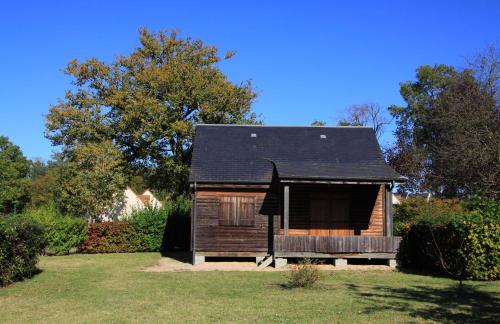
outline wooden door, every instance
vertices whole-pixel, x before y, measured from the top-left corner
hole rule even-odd
[[[315,193],[310,195],[310,206],[309,210],[310,224],[310,235],[353,235],[355,231],[351,228],[350,215],[350,201],[348,196],[344,195],[325,193]]]
[[[331,204],[331,218],[332,226],[330,231],[330,235],[354,235],[354,228],[353,230],[350,218],[350,202],[348,198],[344,197],[332,197]]]
[[[330,203],[327,196],[316,195],[310,199],[310,213],[309,211],[310,219],[310,235],[329,235],[331,226],[330,213]]]

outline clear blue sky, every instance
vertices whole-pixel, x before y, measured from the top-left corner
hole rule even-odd
[[[49,158],[52,150],[49,142],[43,137],[44,119],[50,104],[55,104],[69,86],[70,79],[60,71],[71,58],[83,59],[94,56],[109,61],[116,55],[129,53],[138,43],[137,30],[141,25],[150,29],[178,28],[182,35],[201,39],[220,48],[222,52],[235,49],[237,56],[221,66],[232,81],[238,82],[251,78],[260,95],[254,106],[255,111],[263,115],[267,125],[308,125],[316,118],[330,123],[347,107],[353,103],[374,102],[384,107],[402,103],[399,93],[399,82],[413,79],[418,65],[442,63],[463,67],[465,57],[470,56],[488,44],[500,41],[500,1],[342,1],[303,1],[299,2],[253,1],[156,1],[99,1],[63,1],[3,2],[0,11],[0,135],[5,135],[22,148],[27,157]],[[391,140],[388,134],[382,142]]]

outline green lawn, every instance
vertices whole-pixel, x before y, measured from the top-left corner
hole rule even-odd
[[[388,272],[349,272],[345,271],[323,272],[321,281],[315,288],[286,290],[281,285],[286,281],[284,272],[207,272],[151,273],[141,272],[142,268],[156,263],[160,255],[152,253],[137,254],[78,255],[41,258],[40,267],[43,271],[31,279],[0,289],[0,322],[176,322],[187,321],[218,322],[222,321],[237,322],[277,321],[282,322],[433,322],[493,322],[499,320],[500,303],[499,298],[500,286],[499,282],[468,282],[461,290],[452,280],[434,277]]]

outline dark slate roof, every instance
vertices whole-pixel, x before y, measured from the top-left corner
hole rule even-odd
[[[197,125],[195,133],[190,182],[270,183],[275,169],[280,179],[361,181],[365,180],[376,181],[400,180],[401,176],[389,167],[384,160],[373,130],[367,127],[315,127],[219,125]]]

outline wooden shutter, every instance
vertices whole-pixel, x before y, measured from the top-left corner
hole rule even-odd
[[[236,226],[237,223],[236,206],[234,197],[220,197],[219,205],[219,225],[222,226]]]
[[[255,209],[254,198],[252,197],[238,197],[239,199],[239,209],[238,226],[247,226],[249,227],[254,226],[255,222]]]
[[[255,225],[255,203],[253,197],[220,197],[219,204],[220,202],[219,211],[219,226],[234,226],[251,227]]]

